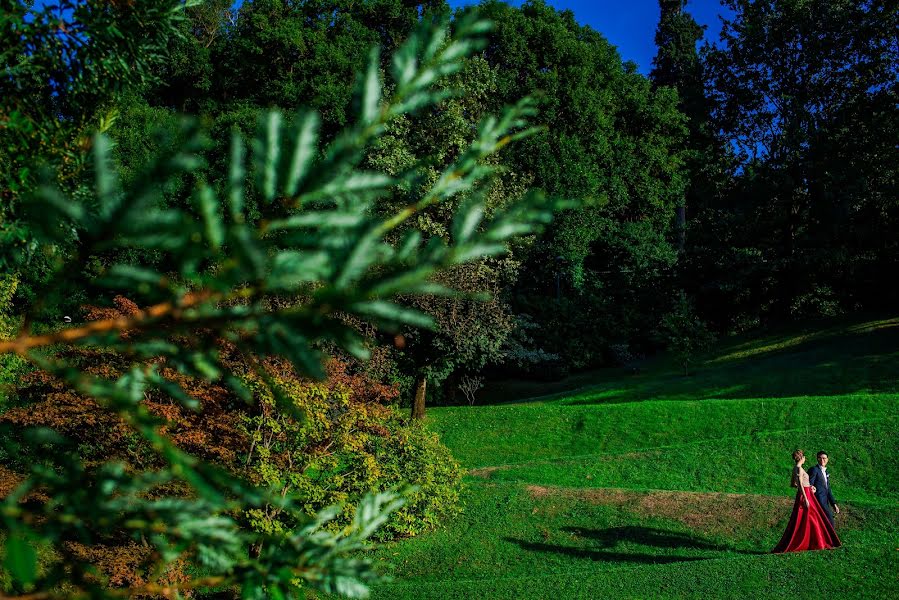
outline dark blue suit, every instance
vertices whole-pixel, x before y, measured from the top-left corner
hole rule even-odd
[[[815,465],[808,470],[810,484],[816,488],[815,495],[832,525],[834,524],[834,518],[832,508],[836,504],[826,477],[824,472],[819,465]]]

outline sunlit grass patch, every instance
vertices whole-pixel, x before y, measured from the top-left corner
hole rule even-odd
[[[550,403],[507,405],[484,407],[450,407],[431,410],[431,423],[464,467],[477,468],[600,454],[619,454],[643,449],[685,444],[771,432],[804,428],[813,423],[820,428],[851,421],[884,419],[899,414],[899,394],[868,395],[725,400],[651,401],[616,404],[567,404],[568,399]]]
[[[397,565],[398,581],[375,589],[375,598],[537,598],[660,597],[659,576],[665,580],[664,592],[672,597],[731,597],[742,592],[751,597],[781,597],[768,591],[775,580],[778,594],[794,591],[802,597],[802,586],[792,587],[792,579],[805,579],[808,570],[826,571],[823,580],[830,590],[863,591],[846,597],[876,597],[865,592],[896,590],[896,581],[886,578],[895,550],[887,545],[899,541],[897,513],[872,505],[846,503],[847,516],[856,515],[837,524],[846,547],[837,551],[782,557],[769,555],[789,517],[790,498],[706,493],[635,492],[631,490],[595,490],[474,483],[466,493],[468,511],[444,529],[415,540],[388,546],[381,551]],[[727,583],[728,594],[716,594],[715,581],[724,580],[738,572],[740,580]]]
[[[710,362],[686,378],[663,359],[647,364],[638,374],[613,369],[590,381],[580,377],[571,391],[511,402],[430,409],[429,422],[468,471],[463,514],[437,532],[381,549],[383,557],[396,565],[397,581],[374,589],[374,598],[504,599],[583,598],[779,598],[808,596],[809,572],[829,595],[857,598],[899,597],[899,578],[894,577],[899,545],[899,504],[889,472],[899,452],[899,319],[832,324],[719,346],[711,355],[733,358]],[[795,492],[789,485],[791,450],[801,446],[810,457],[821,448],[831,453],[831,481],[842,510],[836,526],[845,546],[837,550],[778,556],[768,554],[787,524]],[[524,387],[538,395],[539,386]]]
[[[711,364],[756,357],[771,353],[797,348],[804,344],[867,334],[892,328],[899,327],[899,317],[880,319],[872,319],[859,322],[844,323],[820,329],[816,329],[799,333],[785,334],[752,339],[733,345],[726,345],[721,349],[726,353],[710,357],[707,362]]]

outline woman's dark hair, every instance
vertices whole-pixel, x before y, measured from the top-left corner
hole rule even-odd
[[[798,449],[792,453],[793,461],[798,462],[804,457],[804,453],[802,450]]]

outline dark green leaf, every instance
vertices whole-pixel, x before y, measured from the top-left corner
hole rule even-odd
[[[356,227],[364,221],[364,215],[360,213],[354,213],[331,211],[310,211],[301,213],[282,219],[269,222],[266,227],[266,231],[275,231],[305,228],[343,228]]]
[[[243,214],[244,202],[245,171],[244,166],[244,145],[239,133],[232,131],[228,181],[228,202],[232,221],[239,224],[244,222],[245,218]]]
[[[485,209],[483,203],[477,200],[472,200],[463,204],[457,212],[453,222],[453,238],[455,243],[459,244],[467,242],[475,232],[484,215]]]
[[[329,277],[331,270],[330,256],[324,252],[313,252],[283,251],[274,256],[271,273],[267,281],[268,288],[274,290],[294,290],[303,283],[314,281],[320,281]]]
[[[362,93],[362,112],[361,117],[363,123],[368,124],[374,123],[378,117],[380,105],[381,89],[381,85],[378,72],[379,66],[379,52],[377,48],[373,48],[370,54],[368,66],[365,76]]]
[[[280,161],[281,141],[280,137],[282,121],[281,113],[277,111],[269,111],[260,117],[259,131],[253,142],[253,161],[257,176],[257,185],[265,201],[270,202],[277,196],[277,182],[278,166]]]
[[[4,565],[14,580],[24,585],[29,585],[37,580],[37,554],[35,550],[21,532],[16,531],[9,534],[6,541]]]
[[[297,116],[294,126],[294,149],[287,167],[284,189],[284,196],[291,198],[296,195],[301,183],[306,176],[316,155],[317,149],[319,118],[318,114],[313,111]]]
[[[428,315],[419,311],[403,307],[394,303],[380,300],[373,300],[352,304],[351,309],[357,313],[369,317],[374,317],[387,323],[396,324],[406,324],[424,328],[433,328],[433,319]]]
[[[216,251],[220,249],[224,239],[224,226],[222,220],[220,205],[212,189],[204,183],[201,186],[196,196],[200,211],[204,223],[206,235],[212,249]]]
[[[96,134],[93,140],[95,179],[95,183],[101,218],[107,220],[117,213],[121,199],[117,176],[112,164],[111,151],[111,144],[107,136],[100,134]]]

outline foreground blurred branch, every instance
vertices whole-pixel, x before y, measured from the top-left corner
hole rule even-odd
[[[196,293],[185,296],[178,304],[166,302],[151,306],[131,315],[91,322],[83,326],[64,329],[49,334],[20,336],[13,340],[0,342],[0,354],[10,352],[24,355],[31,349],[63,343],[72,343],[99,334],[130,331],[149,325],[159,325],[160,321],[167,318],[177,320],[185,309],[207,300],[214,299],[211,293]]]
[[[265,481],[252,483],[208,463],[177,444],[168,427],[171,417],[148,410],[150,392],[166,396],[166,406],[199,412],[204,405],[184,387],[190,378],[212,384],[248,404],[264,402],[248,385],[253,377],[263,382],[273,410],[294,416],[298,408],[263,367],[272,361],[287,363],[299,377],[324,378],[322,347],[335,347],[361,360],[369,357],[366,341],[343,317],[393,330],[433,326],[431,318],[399,300],[408,296],[453,293],[434,282],[434,275],[458,265],[505,253],[512,239],[540,231],[561,203],[535,192],[487,218],[483,199],[498,168],[488,160],[509,142],[534,132],[526,123],[536,110],[528,98],[483,121],[472,141],[417,200],[386,214],[376,203],[404,184],[400,178],[360,168],[367,150],[383,135],[388,122],[448,98],[447,77],[461,69],[464,58],[484,46],[488,24],[470,15],[457,21],[450,37],[445,24],[424,23],[392,56],[392,98],[382,99],[381,63],[375,51],[358,84],[358,121],[322,148],[316,113],[303,112],[290,119],[275,110],[260,114],[258,132],[248,145],[235,132],[224,180],[214,186],[203,181],[205,139],[196,124],[183,124],[178,143],[152,157],[122,183],[109,138],[98,134],[92,143],[94,188],[69,194],[48,177],[24,205],[30,231],[47,254],[56,256],[44,285],[35,294],[94,298],[117,294],[134,301],[128,313],[57,331],[0,342],[0,353],[19,353],[52,379],[111,414],[149,454],[138,469],[103,458],[100,465],[81,460],[80,447],[48,428],[0,432],[8,456],[31,456],[29,476],[5,500],[0,511],[0,533],[5,534],[7,563],[19,600],[59,597],[62,588],[70,598],[148,594],[179,597],[178,590],[220,586],[239,587],[243,598],[298,597],[310,587],[332,594],[363,598],[378,576],[371,562],[359,556],[372,536],[404,502],[402,490],[367,494],[351,513],[352,523],[335,527],[342,507],[325,508],[309,518],[301,498]],[[172,565],[187,564],[208,576],[183,583],[150,582],[136,587],[106,587],[87,560],[60,550],[70,540],[99,547],[112,539],[137,541],[150,550],[155,581]],[[455,203],[449,236],[427,240],[408,223],[416,212],[447,201]],[[289,527],[267,529],[253,525],[248,513],[274,510],[290,517]],[[176,200],[163,196],[166,185],[187,180],[197,183]],[[48,572],[39,576],[37,547],[56,547]],[[76,349],[102,356],[103,368],[92,370],[78,361]],[[112,256],[98,275],[82,263],[95,256]],[[38,489],[47,502],[22,502]],[[241,367],[227,360],[228,353],[242,356]],[[36,309],[25,321],[40,323]]]

